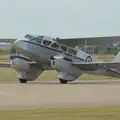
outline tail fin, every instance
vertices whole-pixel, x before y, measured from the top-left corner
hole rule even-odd
[[[120,50],[115,57],[114,60],[114,62],[120,61]]]

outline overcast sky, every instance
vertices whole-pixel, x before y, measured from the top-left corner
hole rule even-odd
[[[78,37],[99,36],[103,36],[120,35],[120,0],[0,0],[0,37],[10,37],[10,38],[14,37],[16,38],[24,36],[27,33],[37,34],[48,35],[54,37],[60,37],[64,38],[69,37]]]

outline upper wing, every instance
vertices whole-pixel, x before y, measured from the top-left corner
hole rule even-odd
[[[120,62],[95,62],[93,63],[72,63],[73,66],[75,66],[80,69],[84,71],[88,71],[102,69],[107,69],[118,68],[119,65],[120,67]]]
[[[10,39],[0,38],[0,42],[9,43],[14,43],[15,40],[18,40],[16,39]]]
[[[59,39],[59,38],[55,40],[59,41],[57,42],[61,44],[66,44],[66,45],[74,47],[74,46],[82,44],[83,45],[85,45],[85,40],[87,40],[87,45],[94,45],[103,44],[107,44],[111,43],[120,42],[120,36],[111,36],[107,37],[94,37],[80,38],[73,38]]]

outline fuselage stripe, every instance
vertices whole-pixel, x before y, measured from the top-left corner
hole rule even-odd
[[[11,55],[10,58],[11,60],[14,59],[18,58],[29,62],[33,62],[31,59],[23,57],[24,56],[16,55]]]

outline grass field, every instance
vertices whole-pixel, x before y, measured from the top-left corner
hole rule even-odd
[[[7,54],[0,54],[0,58],[8,58],[10,56]]]
[[[3,54],[1,55],[0,56],[0,62],[8,62],[9,60],[9,56],[7,54]]]
[[[95,108],[84,108],[82,109],[78,108],[62,109],[47,109],[31,110],[19,110],[13,111],[15,110],[9,111],[0,111],[0,120],[119,120],[120,118],[120,107],[99,107]]]

